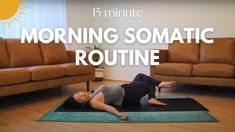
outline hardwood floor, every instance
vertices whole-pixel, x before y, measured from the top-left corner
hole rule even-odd
[[[173,89],[162,89],[161,95],[180,95],[192,97],[209,109],[211,114],[217,118],[220,122],[208,123],[79,123],[57,122],[41,122],[35,121],[39,118],[46,113],[63,99],[67,96],[77,91],[85,91],[86,89],[85,83],[81,83],[72,85],[62,88],[60,92],[58,89],[54,89],[43,91],[18,95],[9,97],[0,98],[0,132],[69,132],[79,132],[83,131],[96,132],[133,132],[131,131],[140,132],[185,132],[203,132],[207,131],[220,132],[235,132],[235,88],[230,88],[222,89],[218,87],[192,86],[180,85]],[[102,82],[92,82],[91,87],[93,89],[102,84],[124,83],[119,81],[109,81],[107,80]]]

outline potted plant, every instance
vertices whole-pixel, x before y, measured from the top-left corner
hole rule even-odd
[[[95,80],[98,81],[102,81],[104,77],[104,66],[103,68],[102,64],[101,64],[97,66],[95,66]],[[94,47],[86,47],[86,48],[89,52],[93,50],[98,50],[102,52],[104,51],[104,50],[103,46],[99,45],[96,45],[95,43]],[[94,61],[98,61],[100,58],[101,57],[97,54],[94,54],[93,57]]]

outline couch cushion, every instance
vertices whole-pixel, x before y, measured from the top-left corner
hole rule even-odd
[[[65,68],[61,66],[57,65],[44,65],[42,66],[37,66],[27,67],[27,70],[28,68],[31,72],[31,75],[32,81],[39,81],[51,79],[57,78],[65,76]]]
[[[234,60],[235,54],[235,39],[233,38],[215,38],[213,44],[207,44],[203,43],[201,44],[200,53],[200,62],[205,63],[224,63],[235,64],[235,58]]]
[[[0,68],[4,68],[9,67],[9,63],[8,56],[6,49],[5,42],[1,37],[0,40]]]
[[[226,64],[212,63],[203,63],[195,65],[193,67],[193,76],[197,76],[212,77],[233,77],[234,71],[234,66],[230,64]]]
[[[161,63],[160,65],[156,66],[156,73],[162,75],[180,76],[191,76],[192,74],[192,64],[182,63]]]
[[[169,62],[186,63],[198,63],[199,61],[199,44],[196,44],[194,39],[190,42],[192,43],[180,43],[179,41],[175,41],[171,44],[169,46],[168,56],[168,60]],[[185,40],[184,40],[185,42],[187,41]]]
[[[66,68],[66,75],[69,76],[73,76],[80,75],[89,74],[93,72],[94,72],[94,68],[90,65],[75,65],[75,63],[67,63],[65,64],[61,64],[62,66]]]
[[[44,64],[53,64],[68,63],[70,60],[64,45],[63,43],[57,43],[59,44],[52,42],[48,44],[46,44],[40,43],[40,46],[43,58]]]
[[[21,44],[19,39],[6,39],[6,45],[8,52],[10,60],[10,63],[11,67],[28,66],[37,65],[41,65],[42,63],[42,59],[40,51],[39,46],[38,44],[28,43]]]
[[[17,84],[20,83],[24,83],[30,81],[31,78],[30,73],[27,69],[21,68],[7,68],[5,69],[1,69],[0,72],[0,86],[9,85]]]

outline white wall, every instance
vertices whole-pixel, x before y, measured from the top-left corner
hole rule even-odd
[[[105,0],[94,1],[74,0],[67,0],[68,27],[74,27],[72,28],[83,27],[114,27],[121,31],[128,27],[135,27],[136,29],[140,27],[159,28],[167,27],[171,29],[175,27],[183,28],[186,27],[198,27],[200,28],[211,27],[215,29],[215,32],[209,37],[235,37],[235,1],[226,0],[222,1],[209,0],[205,1],[201,0],[198,1],[196,0],[139,0],[135,1],[131,0],[124,1],[124,0],[119,1]],[[114,66],[105,66],[105,78],[109,79],[122,80],[130,80],[138,73],[144,73],[149,74],[149,66],[140,65],[138,66],[122,66],[118,64]],[[122,9],[142,9],[144,13],[142,18],[102,18],[96,19],[92,18],[92,7],[99,7],[105,9],[113,9],[117,8]],[[146,49],[163,48],[167,48],[167,44],[153,44],[143,45],[139,44],[127,45],[121,41],[114,45],[107,44],[103,44],[105,48],[110,50],[115,49],[138,49],[142,50]],[[87,46],[88,45],[81,45],[73,44],[69,45],[69,49],[73,50]],[[124,36],[120,35],[121,39]]]

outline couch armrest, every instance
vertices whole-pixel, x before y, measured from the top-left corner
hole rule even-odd
[[[168,62],[168,50],[159,50],[159,52],[159,53],[154,54],[157,56],[159,56],[159,59],[154,61],[158,61],[160,63]],[[153,77],[155,74],[156,69],[154,68],[157,68],[153,65],[151,65],[150,68],[150,75]],[[158,49],[152,49],[154,50],[158,50]]]
[[[154,61],[158,61],[160,63],[168,62],[168,50],[163,50],[155,49],[151,49],[154,50],[159,50],[159,53],[155,53],[155,56],[159,56],[159,59]]]
[[[70,62],[75,62],[76,60],[76,51],[67,51],[67,52],[69,56]],[[88,60],[88,52],[87,55],[85,59],[85,61],[89,64],[90,64]]]
[[[169,62],[168,61],[168,50],[160,50],[159,53],[159,63]]]
[[[76,55],[75,51],[67,51],[70,61],[71,62],[75,62],[75,55],[76,57],[75,53]]]

